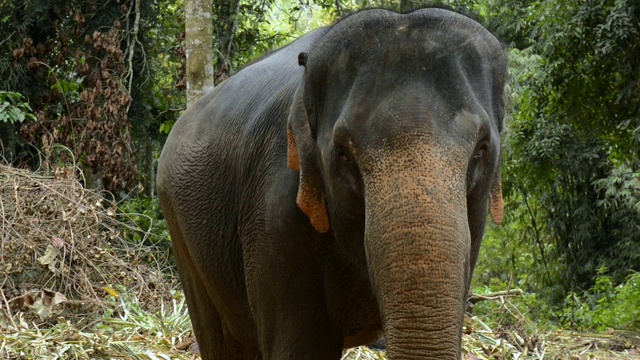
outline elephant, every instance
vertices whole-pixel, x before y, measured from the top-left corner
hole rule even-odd
[[[500,181],[501,135],[504,121],[507,62],[502,44],[486,28],[470,18],[445,9],[427,8],[401,14],[385,9],[366,9],[343,18],[331,26],[317,29],[249,64],[190,106],[173,126],[158,161],[157,189],[162,211],[168,223],[176,264],[202,359],[340,359],[343,349],[372,342],[384,335],[389,359],[460,359],[464,315],[470,283],[488,216],[498,224],[504,215]]]

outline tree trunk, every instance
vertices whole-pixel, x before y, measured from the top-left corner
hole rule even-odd
[[[18,139],[18,131],[16,126],[7,121],[0,121],[0,161],[7,164],[11,164],[17,159]]]
[[[211,0],[186,0],[185,4],[186,10],[186,27],[185,42],[186,64],[187,90],[187,106],[189,106],[205,94],[213,89],[214,85],[213,78],[213,29],[211,15],[212,4]]]

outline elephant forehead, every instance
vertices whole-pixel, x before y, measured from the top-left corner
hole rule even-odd
[[[332,70],[339,70],[343,68],[349,70],[378,57],[388,61],[395,59],[404,62],[405,68],[415,63],[425,63],[446,56],[473,51],[481,56],[496,62],[505,62],[499,42],[477,22],[454,13],[435,9],[426,9],[408,14],[398,14],[382,10],[357,13],[340,22],[332,28],[312,52],[309,59],[309,67],[326,65]]]
[[[324,86],[324,92],[320,94],[322,103],[332,105],[323,107],[323,116],[335,119],[338,123],[343,122],[345,127],[354,129],[361,128],[374,133],[385,133],[389,130],[407,131],[418,125],[425,124],[434,128],[447,127],[462,111],[484,117],[493,116],[496,98],[495,90],[500,81],[495,79],[489,65],[480,60],[473,61],[474,57],[452,54],[450,57],[432,61],[414,63],[403,66],[403,60],[395,53],[393,60],[371,59],[355,71],[355,75],[350,75],[343,69],[335,69],[324,78],[329,79]],[[325,125],[334,127],[332,122]]]
[[[456,111],[467,102],[476,99],[490,108],[490,93],[503,82],[506,60],[498,42],[489,32],[471,19],[442,14],[438,11],[404,15],[381,13],[375,16],[354,15],[336,25],[309,54],[306,75],[311,92],[318,101],[333,104],[340,109],[346,98],[355,98],[361,102],[356,109],[366,111],[372,109],[378,103],[389,97],[399,99],[398,90],[412,90],[414,94],[428,98],[438,96]]]

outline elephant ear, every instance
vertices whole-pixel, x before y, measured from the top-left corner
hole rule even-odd
[[[500,170],[498,169],[495,174],[493,182],[491,187],[489,199],[489,210],[492,220],[496,224],[502,223],[504,215],[504,203],[502,195]]]
[[[298,206],[309,219],[315,230],[321,233],[326,233],[330,227],[324,188],[317,158],[317,144],[312,134],[304,101],[304,84],[301,84],[296,93],[289,116],[287,132],[288,152],[288,167],[299,172],[299,187],[296,201]]]

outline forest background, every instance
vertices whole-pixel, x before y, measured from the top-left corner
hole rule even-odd
[[[216,84],[240,69],[244,64],[314,28],[329,24],[348,12],[367,7],[382,7],[403,11],[430,5],[444,5],[477,19],[501,39],[510,58],[508,114],[503,157],[503,187],[507,211],[503,226],[488,226],[473,283],[474,294],[492,294],[518,288],[517,297],[508,299],[513,311],[502,311],[505,302],[478,301],[475,312],[487,315],[486,324],[493,327],[521,324],[522,316],[537,327],[597,331],[640,330],[640,12],[640,4],[633,0],[459,0],[455,1],[313,0],[212,0],[214,80]],[[186,107],[185,30],[185,0],[5,0],[0,3],[0,139],[3,162],[15,168],[54,172],[70,163],[82,186],[106,195],[138,230],[125,232],[131,244],[151,242],[159,252],[170,252],[170,241],[153,189],[158,155],[173,124]]]

